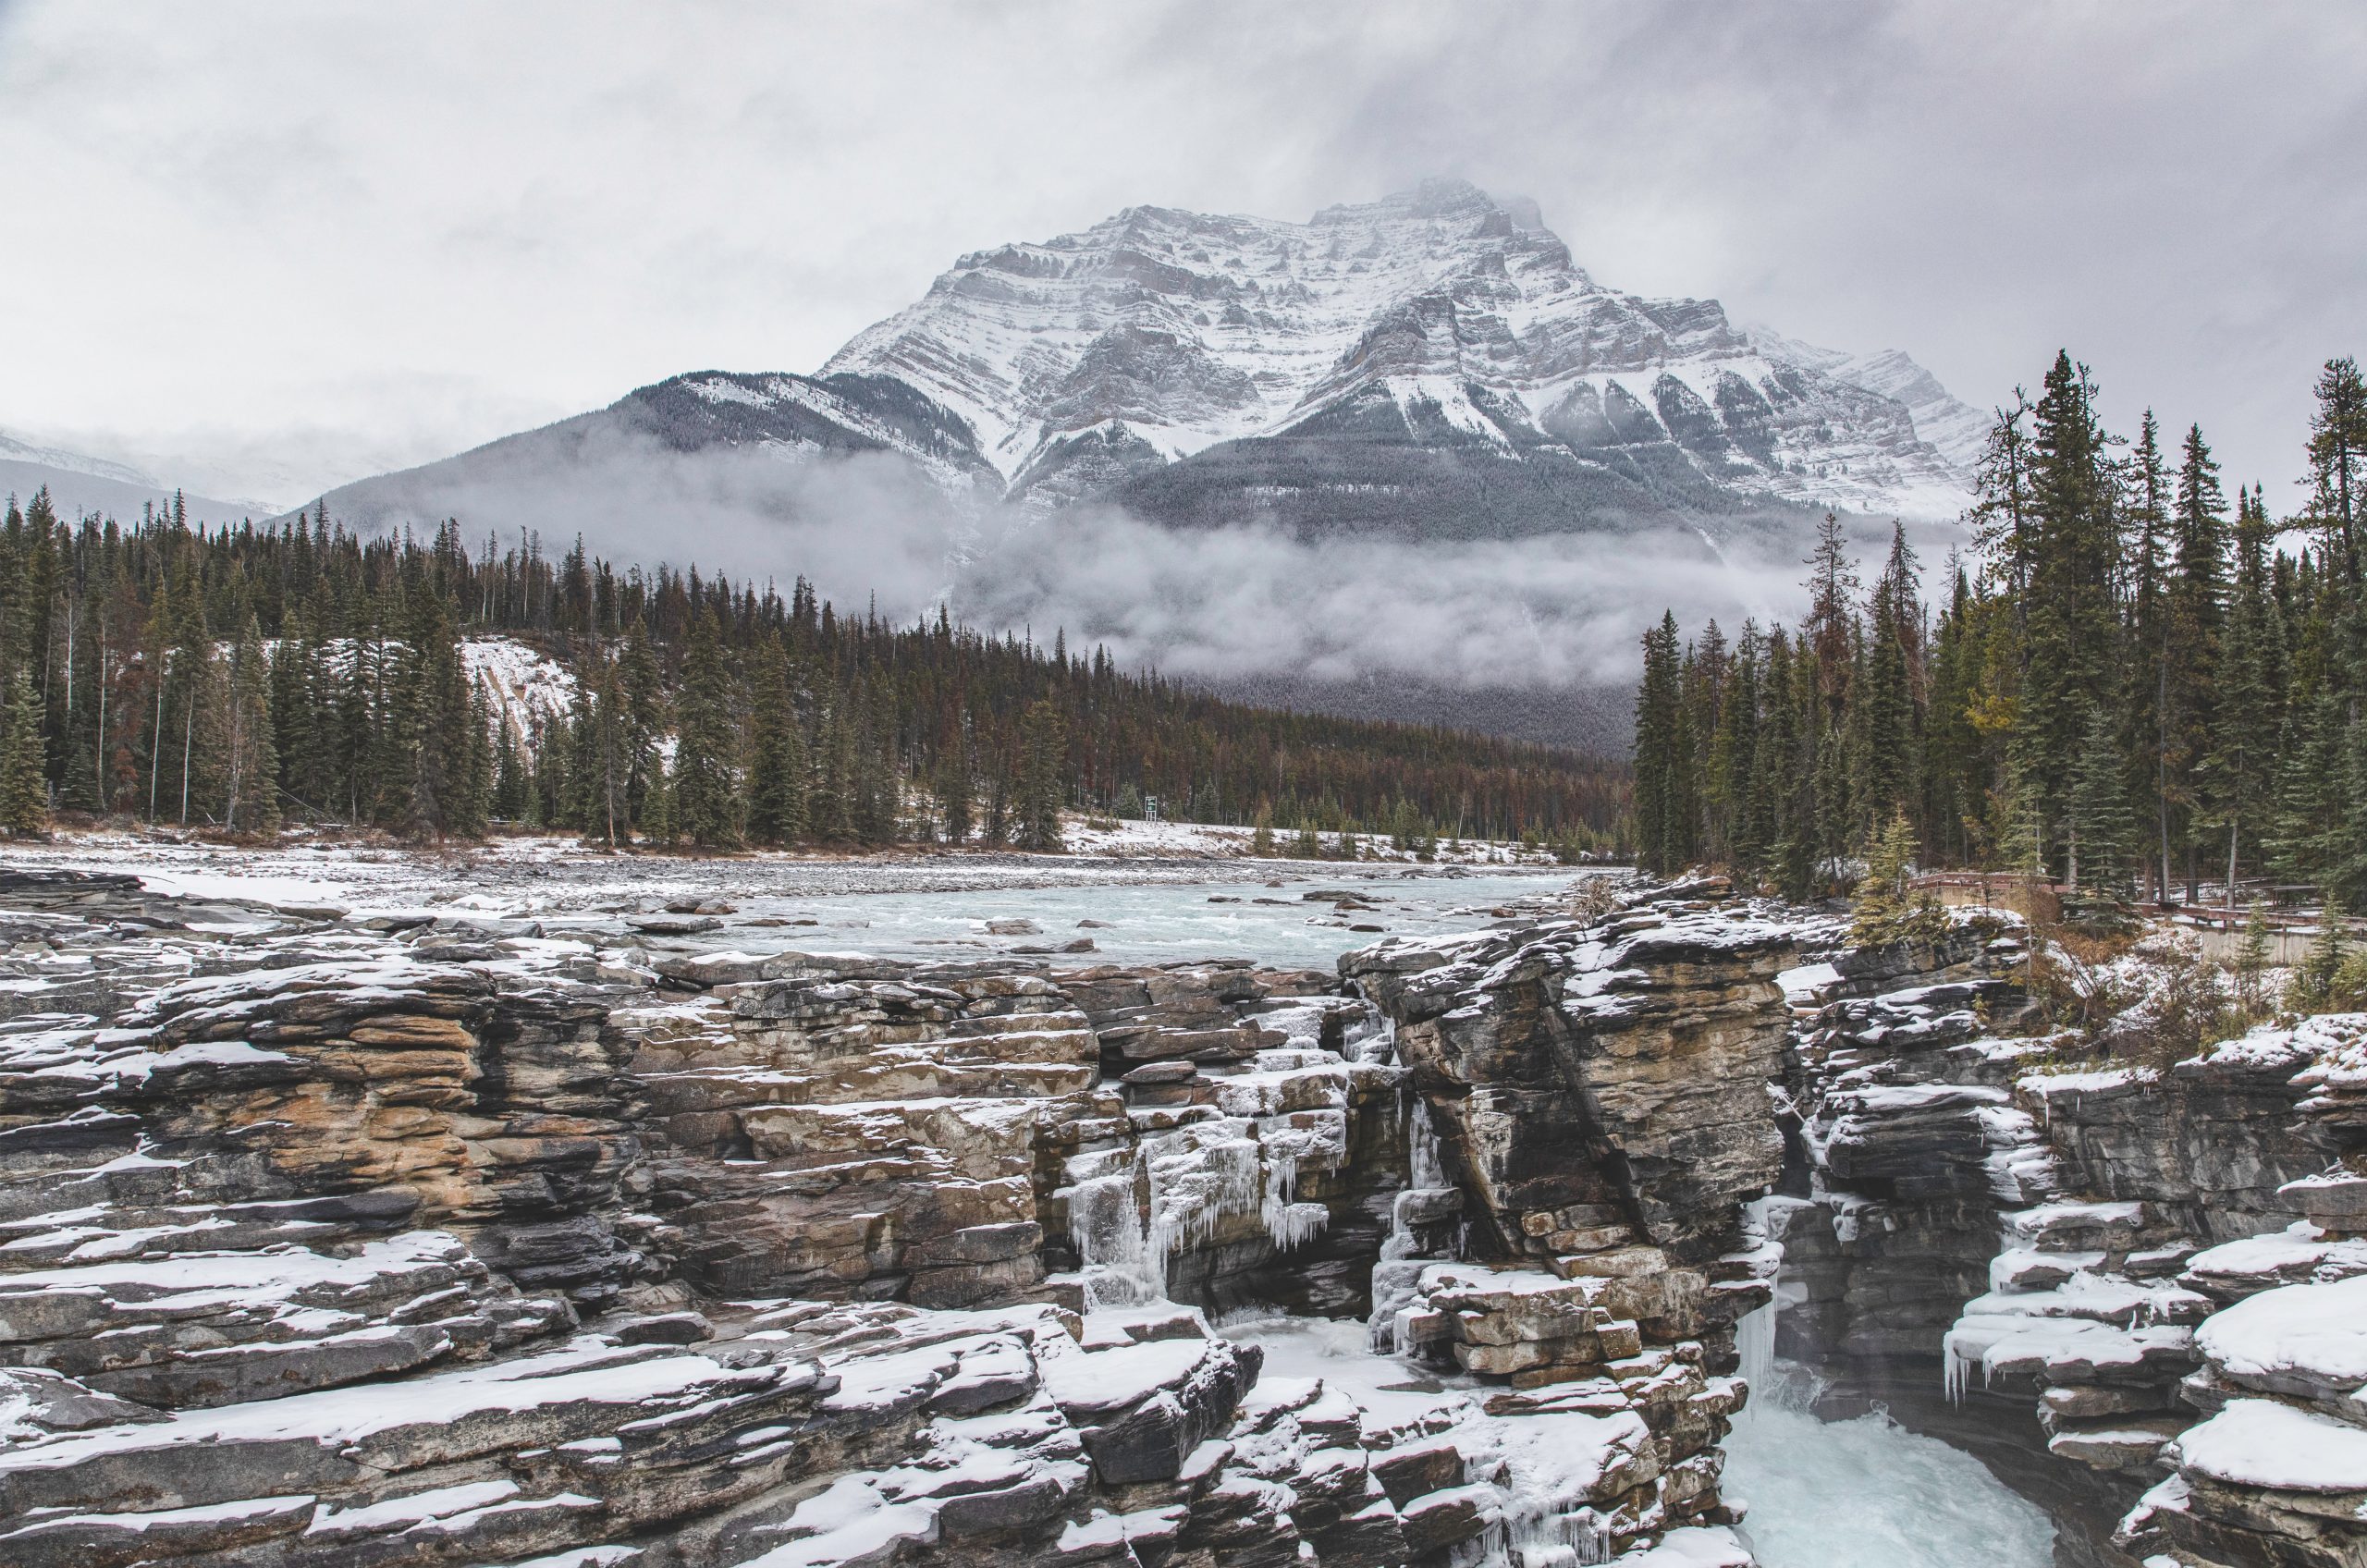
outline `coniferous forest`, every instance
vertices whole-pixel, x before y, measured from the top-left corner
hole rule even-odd
[[[250,835],[300,822],[385,829],[418,840],[472,839],[501,826],[579,833],[604,845],[870,845],[914,839],[1056,849],[1062,809],[1135,816],[1156,797],[1171,818],[1329,832],[1535,839],[1573,847],[1608,845],[1626,809],[1625,768],[1575,753],[1435,729],[1343,720],[1232,704],[1090,654],[956,628],[945,615],[903,628],[839,612],[799,579],[790,594],[667,568],[619,570],[576,548],[553,563],[532,536],[471,552],[452,522],[429,540],[357,537],[322,513],[270,528],[192,529],[182,516],[58,519],[44,493],[9,505],[0,536],[0,828],[31,833],[61,811]],[[575,689],[565,714],[524,718],[502,708],[462,652],[468,638],[511,637],[569,668]]]
[[[1646,635],[1637,709],[1636,829],[1640,860],[1657,870],[1713,863],[1797,898],[1834,890],[1861,859],[1907,853],[1925,867],[1976,867],[2042,874],[2107,908],[2267,879],[2291,891],[2367,910],[2367,594],[2361,588],[2361,507],[2367,507],[2367,388],[2353,360],[2330,361],[2317,379],[2299,507],[2280,517],[2262,486],[2238,484],[2231,500],[2201,429],[2165,437],[2150,410],[2132,439],[2106,434],[2089,369],[2058,353],[2034,403],[2022,393],[1997,415],[1986,446],[1968,553],[1944,563],[1930,604],[1903,531],[1868,586],[1829,517],[1809,567],[1809,608],[1797,628],[1743,626],[1731,640],[1712,622],[1686,643],[1672,616]]]

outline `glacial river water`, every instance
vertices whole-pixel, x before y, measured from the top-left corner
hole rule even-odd
[[[1251,881],[1146,883],[950,891],[850,893],[824,899],[755,897],[739,900],[739,914],[811,919],[813,925],[754,929],[735,922],[696,938],[699,945],[749,949],[816,946],[903,958],[960,957],[1091,939],[1095,957],[1062,956],[1062,962],[1136,962],[1246,955],[1266,965],[1331,968],[1341,953],[1393,936],[1429,937],[1483,928],[1510,903],[1566,890],[1583,873],[1537,871],[1448,876],[1352,871]],[[1306,894],[1345,890],[1371,907],[1346,910]],[[998,934],[989,924],[1030,922],[1035,933]]]

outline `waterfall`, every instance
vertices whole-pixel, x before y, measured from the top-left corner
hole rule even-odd
[[[1400,1315],[1414,1300],[1424,1266],[1415,1228],[1418,1215],[1436,1212],[1444,1200],[1460,1198],[1458,1191],[1447,1181],[1439,1155],[1439,1141],[1427,1103],[1413,1095],[1404,1120],[1410,1184],[1396,1194],[1392,1206],[1392,1229],[1381,1248],[1371,1276],[1372,1308],[1367,1320],[1368,1343],[1377,1353],[1394,1356],[1402,1348],[1398,1327]]]
[[[1777,1329],[1781,1301],[1780,1267],[1768,1304],[1751,1311],[1735,1323],[1736,1350],[1740,1360],[1740,1372],[1750,1396],[1743,1415],[1759,1409],[1763,1398],[1772,1392],[1775,1367]],[[1745,1238],[1764,1246],[1768,1232],[1768,1218],[1772,1199],[1762,1196],[1743,1206]]]
[[[1777,1314],[1779,1308],[1772,1303],[1753,1310],[1736,1323],[1736,1346],[1741,1361],[1740,1372],[1753,1398],[1747,1409],[1756,1409],[1760,1396],[1772,1387],[1774,1369]]]
[[[1067,1195],[1071,1238],[1077,1251],[1089,1309],[1139,1305],[1164,1299],[1165,1255],[1151,1250],[1139,1210],[1137,1190],[1142,1172],[1140,1159],[1126,1150],[1076,1155],[1069,1161]]]
[[[1413,1102],[1413,1111],[1409,1121],[1408,1163],[1409,1167],[1409,1187],[1431,1191],[1449,1187],[1439,1156],[1440,1144],[1427,1103],[1417,1096]]]
[[[1302,1127],[1279,1127],[1261,1141],[1259,1121],[1248,1117],[1219,1117],[1141,1138],[1134,1150],[1087,1152],[1071,1158],[1066,1168],[1070,1231],[1091,1308],[1139,1306],[1166,1301],[1167,1262],[1177,1253],[1211,1238],[1227,1217],[1257,1215],[1277,1249],[1290,1250],[1323,1232],[1331,1219],[1324,1205],[1294,1201],[1301,1166],[1345,1149],[1345,1113]]]

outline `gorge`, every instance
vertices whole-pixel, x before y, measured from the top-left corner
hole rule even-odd
[[[1919,1560],[2109,1565],[2367,1562],[2361,1177],[2367,1017],[2333,1015],[2256,1032],[2180,1062],[2107,1061],[2022,1027],[2024,934],[2010,919],[1965,913],[1936,942],[1858,951],[1833,915],[1736,897],[1723,883],[1545,878],[1458,932],[1380,937],[1325,968],[993,952],[905,959],[795,949],[723,912],[601,935],[458,905],[394,915],[147,888],[127,875],[23,868],[0,873],[0,1560],[29,1564],[632,1563],[650,1568],[900,1563],[1748,1564],[1834,1562],[1901,1527]],[[1743,1493],[1735,1476],[1797,1476],[1822,1445],[1906,1470],[1860,1479],[1891,1503]]]

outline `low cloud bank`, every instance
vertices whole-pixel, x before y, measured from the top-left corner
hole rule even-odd
[[[457,517],[471,541],[539,532],[546,557],[561,554],[580,533],[593,552],[619,564],[664,562],[784,585],[801,572],[839,605],[907,621],[948,602],[956,618],[994,632],[1025,629],[1046,643],[1060,628],[1074,649],[1105,644],[1116,659],[1237,692],[1273,692],[1300,705],[1331,706],[1322,692],[1356,692],[1355,709],[1387,708],[1393,686],[1408,691],[1408,717],[1453,717],[1456,692],[1478,696],[1470,721],[1493,729],[1550,729],[1517,722],[1521,693],[1535,693],[1543,714],[1559,697],[1616,690],[1633,680],[1641,631],[1672,609],[1689,635],[1713,616],[1728,630],[1797,614],[1808,520],[1796,510],[1724,520],[1721,539],[1662,523],[1504,540],[1417,542],[1341,533],[1308,541],[1261,526],[1174,530],[1107,507],[1075,507],[1049,517],[946,490],[901,457],[748,447],[679,452],[648,435],[586,419],[330,494],[331,514],[367,530]],[[1878,552],[1884,524],[1863,531],[1866,553]]]

